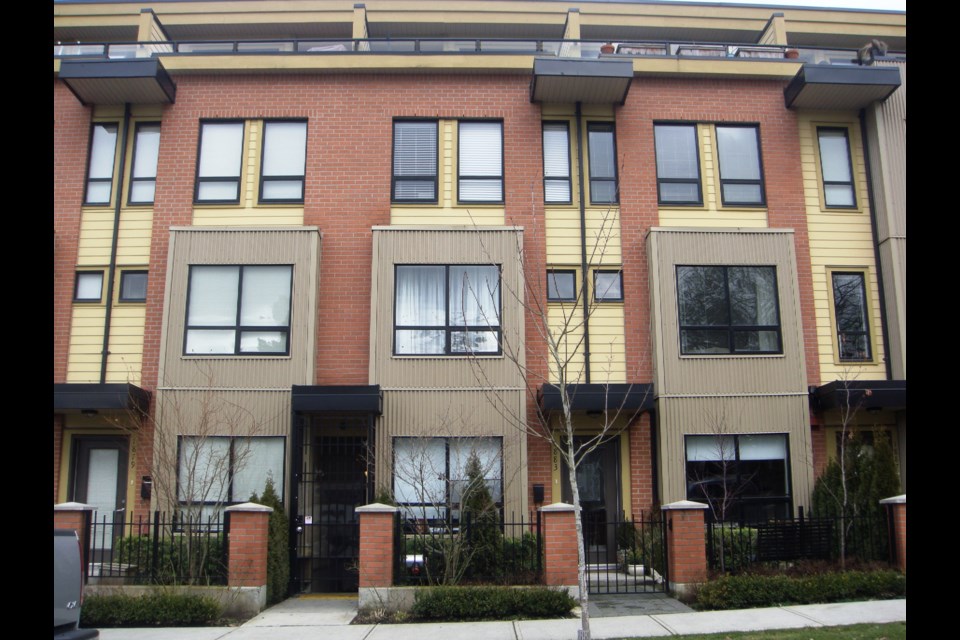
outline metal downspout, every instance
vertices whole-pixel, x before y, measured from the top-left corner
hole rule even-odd
[[[861,144],[865,159],[865,167],[870,221],[873,238],[873,247],[879,296],[881,333],[881,340],[883,345],[886,380],[893,380],[893,375],[891,363],[883,277],[877,216],[875,206],[874,191],[872,183],[872,176],[870,156],[867,143],[866,110],[862,108],[858,114],[861,133]]]
[[[577,156],[578,168],[579,207],[580,221],[581,267],[583,286],[583,337],[585,383],[589,385],[591,381],[590,368],[589,313],[589,301],[590,295],[586,240],[585,200],[583,155],[585,147],[583,138],[581,104],[577,101],[575,111],[577,123],[578,152]]]
[[[125,160],[129,130],[130,116],[130,104],[125,102],[122,128],[119,170],[111,244],[110,257],[107,279],[105,316],[104,323],[103,342],[101,356],[100,383],[105,384],[106,380],[113,301],[118,244],[119,228],[123,195]]]

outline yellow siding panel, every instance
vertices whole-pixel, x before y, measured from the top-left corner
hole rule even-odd
[[[767,210],[729,210],[719,211],[696,208],[697,209],[659,209],[659,224],[668,227],[709,227],[732,228],[767,228]]]
[[[393,207],[391,211],[391,224],[398,226],[410,225],[423,226],[437,225],[444,226],[456,225],[477,226],[503,226],[505,222],[505,209],[501,207],[467,208],[463,207],[439,208],[417,207],[413,208],[401,207]]]
[[[456,206],[457,198],[456,169],[456,160],[457,122],[450,120],[440,120],[439,127],[440,149],[439,165],[440,177],[438,175],[439,201],[443,208],[452,208]]]
[[[243,191],[240,200],[246,207],[252,207],[256,205],[258,200],[259,180],[259,142],[261,126],[261,120],[251,120],[246,123],[246,130],[247,134],[244,166],[246,177],[242,184]]]
[[[149,262],[150,252],[150,244],[152,229],[152,209],[124,210],[121,215],[117,253],[118,263],[126,265],[135,264],[145,264]]]
[[[105,309],[104,305],[75,305],[72,314],[70,347],[68,353],[67,382],[71,383],[88,382],[98,382],[100,371],[100,353],[102,349]]]
[[[556,355],[550,354],[549,359],[549,378],[551,383],[559,383],[562,369],[566,383],[578,382],[583,377],[584,359],[580,345],[583,334],[582,320],[579,307],[573,304],[562,305],[558,304],[550,304],[548,311],[549,349],[556,348]]]
[[[605,304],[596,306],[589,320],[591,359],[591,383],[623,383],[627,381],[624,339],[624,309],[622,304]]]
[[[77,266],[92,266],[105,264],[109,262],[114,213],[112,209],[96,208],[82,209],[77,261]]]
[[[240,207],[223,208],[219,207],[212,208],[204,207],[195,208],[193,214],[193,224],[199,226],[284,226],[288,225],[297,226],[303,226],[303,207],[254,207]]]

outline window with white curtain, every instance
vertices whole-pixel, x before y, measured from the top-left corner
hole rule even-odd
[[[565,122],[544,122],[543,127],[543,152],[544,192],[545,202],[552,203],[566,204],[572,202],[570,149],[569,148],[569,124]]]
[[[190,267],[190,273],[184,353],[190,355],[219,354],[288,354],[289,343],[292,265],[263,265],[247,266],[225,265],[200,265]]]
[[[302,121],[265,121],[263,125],[263,142],[261,168],[260,202],[285,202],[296,203],[303,202],[304,193],[307,123]]]
[[[244,129],[244,122],[203,122],[201,126],[197,180],[195,198],[197,202],[226,203],[235,203],[239,201]]]
[[[395,324],[394,353],[398,355],[424,355],[495,354],[500,352],[500,271],[497,265],[398,265],[395,270]]]
[[[109,205],[112,198],[112,192],[118,131],[119,125],[115,123],[94,123],[91,135],[87,177],[87,186],[85,194],[85,205]]]
[[[459,169],[458,192],[458,202],[493,203],[500,203],[504,201],[503,175],[504,171],[503,154],[503,123],[498,121],[460,121],[458,131],[458,165]]]
[[[399,120],[394,122],[392,196],[393,202],[437,202],[438,144],[438,121],[407,121]]]

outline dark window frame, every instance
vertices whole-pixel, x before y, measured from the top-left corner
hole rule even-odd
[[[587,146],[589,151],[590,143],[590,137],[592,133],[609,133],[611,144],[613,176],[596,176],[594,158],[589,154],[589,165],[590,205],[610,205],[619,204],[619,192],[617,158],[616,130],[614,122],[597,121],[587,123]],[[609,200],[598,200],[595,195],[594,183],[610,183],[613,187],[613,197]]]
[[[817,150],[824,207],[828,209],[849,210],[855,210],[859,208],[857,196],[856,180],[854,172],[850,131],[847,126],[816,126],[817,140]],[[850,181],[843,181],[827,180],[823,168],[823,153],[821,143],[821,132],[842,133],[845,142],[847,167],[850,177]],[[827,186],[849,186],[852,204],[830,204],[827,190]]]
[[[843,363],[852,362],[873,362],[874,356],[870,329],[871,325],[870,318],[870,303],[867,293],[867,280],[865,271],[849,270],[835,270],[830,272],[830,285],[834,317],[835,342],[838,352],[838,360]],[[860,312],[864,326],[863,330],[842,330],[840,326],[840,316],[838,308],[838,286],[836,280],[837,276],[857,277],[859,281],[859,294],[862,305]],[[862,357],[845,357],[845,338],[851,335],[855,337],[863,337],[866,354]]]
[[[722,205],[730,207],[766,207],[765,178],[763,167],[761,138],[759,124],[722,123],[718,123],[714,125],[715,130],[740,128],[741,129],[752,129],[755,133],[758,179],[724,179],[723,174],[723,168],[720,138],[720,134],[716,134],[717,163],[720,182],[720,195]],[[759,200],[755,202],[726,200],[726,192],[724,188],[727,185],[754,185],[759,187]]]
[[[623,273],[623,269],[597,269],[593,271],[593,298],[595,303],[624,302]],[[599,288],[597,284],[597,275],[608,275],[610,274],[619,276],[619,297],[605,296],[602,297],[598,296]]]
[[[504,121],[500,119],[479,119],[457,119],[457,204],[477,204],[500,205],[505,204],[505,182]],[[464,124],[478,124],[481,123],[494,123],[499,125],[500,139],[500,170],[499,175],[463,175],[461,158],[462,148],[461,129]],[[461,195],[463,180],[499,180],[500,196],[498,200],[466,200]]]
[[[270,357],[289,356],[291,352],[290,335],[293,322],[293,278],[294,264],[196,264],[188,266],[188,280],[183,337],[183,355],[187,357],[250,357],[265,356]],[[257,267],[288,267],[290,272],[290,295],[287,326],[242,325],[240,321],[243,307],[243,270]],[[205,267],[234,267],[239,269],[237,288],[237,305],[234,325],[190,325],[190,303],[192,292],[194,269]],[[199,331],[235,331],[233,352],[201,353],[190,353],[187,348],[190,330]],[[286,347],[284,351],[241,351],[241,340],[245,332],[267,332],[284,334]]]
[[[103,271],[93,270],[83,270],[75,272],[75,278],[73,302],[88,303],[102,303],[103,301],[105,279]],[[100,281],[100,293],[98,297],[94,298],[83,298],[79,297],[79,286],[81,277],[92,275],[94,274],[99,275]]]
[[[258,193],[258,204],[303,204],[305,196],[305,185],[308,133],[308,119],[268,119],[262,120],[261,129],[260,162]],[[272,124],[303,124],[303,147],[304,169],[302,174],[294,175],[265,175],[265,157],[268,126]],[[301,197],[297,198],[264,198],[264,184],[271,182],[292,182],[299,181]]]
[[[134,140],[131,157],[128,190],[127,204],[134,206],[153,205],[155,201],[155,193],[157,176],[155,171],[152,176],[142,177],[136,177],[137,167],[137,154],[141,129],[148,127],[156,127],[160,135],[161,121],[143,121],[135,123],[134,132]],[[145,183],[148,182],[154,182],[154,198],[142,201],[133,199],[134,187],[136,183]],[[157,171],[159,168],[159,145],[158,152]]]
[[[546,165],[546,153],[543,154],[543,174],[544,202],[549,205],[566,204],[572,204],[573,200],[572,177],[572,159],[570,149],[570,125],[569,121],[560,121],[544,120],[541,126],[541,141],[543,149],[543,138],[548,126],[563,126],[566,137],[566,147],[567,173],[565,177],[557,176],[547,176]],[[568,195],[567,199],[563,200],[550,200],[547,196],[547,184],[551,182],[558,183],[565,183]]]
[[[654,122],[655,170],[660,149],[656,143],[656,131],[658,127],[685,127],[693,130],[694,154],[697,165],[697,178],[662,178],[657,170],[657,187],[658,205],[663,206],[703,206],[704,202],[703,191],[703,173],[701,164],[700,151],[699,129],[697,123],[681,122]],[[697,200],[664,200],[661,187],[665,184],[692,184],[696,186],[697,194]]]
[[[391,202],[399,204],[437,204],[439,200],[439,120],[423,118],[394,118],[392,125],[391,185]],[[432,123],[434,127],[435,146],[434,151],[434,164],[432,176],[397,176],[396,171],[397,141],[397,125],[405,123]],[[397,183],[398,179],[402,182],[420,182],[433,184],[433,198],[397,198]]]
[[[121,123],[114,121],[96,121],[91,123],[88,145],[87,162],[84,185],[83,204],[87,206],[109,206],[114,201],[115,193],[114,184],[117,172],[117,152],[121,137]],[[114,127],[114,145],[112,157],[110,177],[93,178],[89,175],[93,164],[94,143],[97,127],[110,127]],[[106,201],[89,201],[90,187],[92,183],[109,185],[110,191]]]
[[[202,205],[211,204],[239,204],[242,195],[243,159],[245,148],[243,143],[246,139],[247,123],[244,119],[212,119],[199,121],[199,128],[195,176],[194,203]],[[230,125],[241,125],[239,161],[235,176],[230,175],[218,176],[200,176],[200,169],[203,150],[203,135],[205,126]],[[231,199],[200,199],[200,185],[205,182],[216,183],[223,183],[232,182],[236,184],[236,197]]]
[[[148,270],[142,270],[132,269],[130,270],[122,270],[120,276],[120,283],[118,295],[118,301],[126,303],[141,303],[146,301],[146,287],[148,284]],[[133,275],[141,275],[145,277],[144,295],[142,298],[128,297],[124,295],[125,284],[127,277]]]
[[[393,329],[393,355],[403,357],[471,357],[475,356],[486,357],[501,356],[503,352],[503,295],[502,288],[503,274],[501,265],[465,263],[429,264],[411,264],[394,264]],[[498,298],[497,302],[500,325],[463,325],[451,324],[450,309],[450,267],[496,267],[498,274]],[[397,321],[398,304],[397,300],[399,277],[399,269],[406,267],[444,267],[444,325],[399,325]],[[399,353],[397,349],[397,331],[444,331],[444,351],[437,353]],[[451,335],[459,332],[495,332],[497,340],[497,350],[481,352],[461,351],[453,351]]]
[[[740,357],[756,355],[778,355],[783,354],[782,320],[779,302],[779,281],[776,265],[736,264],[719,265],[713,264],[685,264],[675,266],[677,297],[677,314],[680,354],[684,356],[713,357]],[[726,323],[710,325],[683,324],[682,311],[680,302],[681,290],[681,269],[723,268],[724,291]],[[776,314],[776,324],[734,324],[731,313],[729,269],[768,269],[772,271],[774,299]],[[727,332],[727,352],[693,351],[685,351],[683,335],[687,331]],[[777,339],[777,349],[756,350],[736,349],[736,334],[748,332],[775,332]]]
[[[577,298],[576,275],[576,270],[572,269],[548,269],[546,273],[547,281],[547,285],[546,289],[548,302],[575,302]],[[558,295],[551,295],[551,290],[550,281],[552,277],[555,284],[557,275],[570,276],[572,280],[572,286],[573,294],[569,297],[562,297]],[[556,291],[556,285],[552,288]]]

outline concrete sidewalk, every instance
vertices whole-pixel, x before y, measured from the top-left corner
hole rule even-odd
[[[356,596],[348,597],[312,597],[292,598],[269,609],[239,627],[136,629],[105,629],[100,632],[102,640],[466,640],[536,640],[575,639],[579,625],[579,619],[445,623],[426,623],[391,625],[349,625],[356,613]],[[906,599],[897,600],[807,605],[729,611],[660,613],[641,615],[591,617],[592,636],[597,640],[634,637],[660,637],[678,635],[828,626],[864,623],[886,623],[906,620]],[[661,609],[670,603],[654,605]]]

